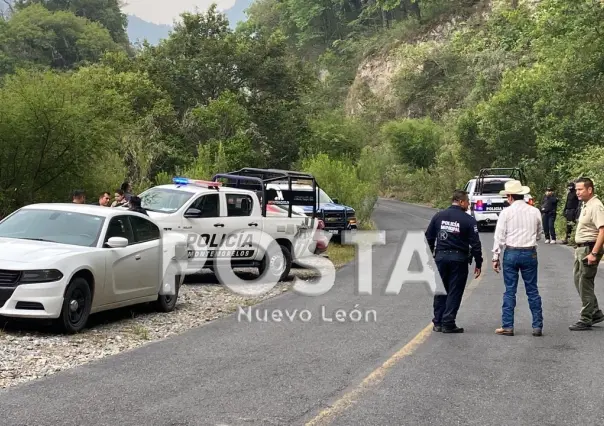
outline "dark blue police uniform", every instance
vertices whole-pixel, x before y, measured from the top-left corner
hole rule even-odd
[[[439,212],[433,217],[425,234],[429,246],[435,257],[435,261],[443,282],[447,295],[435,295],[433,304],[434,312],[433,322],[435,331],[452,332],[463,332],[463,329],[456,326],[456,316],[461,303],[467,280],[471,258],[475,258],[476,268],[481,268],[483,263],[481,243],[476,220],[465,212],[461,206],[452,205],[448,208]]]

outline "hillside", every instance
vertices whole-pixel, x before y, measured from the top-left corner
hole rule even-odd
[[[302,13],[298,3],[288,2],[279,7],[273,0],[259,0],[252,9],[250,20],[266,27],[284,32],[291,40],[293,54],[312,61],[323,82],[312,99],[320,99],[326,109],[339,111],[340,122],[368,129],[364,135],[365,145],[383,158],[379,166],[379,189],[407,200],[443,205],[454,188],[462,186],[481,166],[523,166],[527,170],[533,192],[539,198],[546,186],[556,186],[563,195],[565,182],[585,172],[599,181],[604,172],[599,166],[602,161],[602,108],[599,96],[601,65],[598,48],[604,41],[600,28],[603,11],[601,2],[593,0],[570,2],[559,0],[482,1],[478,0],[403,0],[378,6],[352,2],[344,4],[343,11],[322,9],[313,14]],[[580,158],[587,152],[593,153],[586,165]],[[349,139],[350,146],[359,146],[359,140]],[[328,125],[317,115],[317,126]],[[307,11],[316,2],[306,0]],[[339,155],[331,148],[330,155]]]

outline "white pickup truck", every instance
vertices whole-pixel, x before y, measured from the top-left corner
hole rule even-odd
[[[505,207],[509,206],[505,196],[499,194],[505,187],[506,182],[514,179],[519,180],[525,185],[526,179],[521,169],[517,168],[486,168],[481,170],[478,175],[468,181],[463,190],[469,194],[470,202],[470,210],[467,212],[476,219],[478,226],[482,229],[490,227],[495,227],[500,213]],[[533,205],[534,201],[531,195],[527,194],[524,198],[527,203]]]
[[[213,269],[215,262],[230,262],[233,267],[257,267],[261,275],[269,265],[272,273],[280,276],[280,280],[286,279],[295,258],[309,256],[322,250],[312,236],[320,223],[300,214],[294,213],[290,215],[284,209],[268,205],[263,215],[262,204],[254,191],[223,186],[220,182],[198,180],[180,177],[175,177],[172,184],[155,186],[140,194],[142,205],[147,211],[150,217],[165,231],[179,232],[186,235],[189,261],[184,275],[196,274],[203,268]],[[266,245],[266,241],[260,242],[261,233],[256,231],[262,231],[272,237],[280,247],[281,256],[273,256],[269,258],[259,245]]]

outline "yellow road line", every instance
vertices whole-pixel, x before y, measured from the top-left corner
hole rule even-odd
[[[370,373],[359,385],[349,392],[345,394],[329,407],[323,410],[315,417],[305,424],[308,426],[325,425],[334,419],[337,415],[342,413],[356,402],[358,397],[370,387],[378,384],[385,376],[388,370],[398,363],[402,359],[407,356],[412,354],[431,334],[433,325],[431,322],[412,339],[379,367]],[[488,262],[484,262],[482,275],[471,282],[466,288],[462,301],[467,299],[472,292],[478,285],[484,275],[484,271],[488,265]],[[473,267],[469,272],[473,273]]]

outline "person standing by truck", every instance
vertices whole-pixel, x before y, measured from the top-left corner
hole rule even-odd
[[[573,227],[576,223],[579,207],[579,201],[577,196],[574,182],[570,182],[567,186],[568,191],[563,213],[566,220],[566,233],[565,238],[562,242],[562,244],[568,244],[572,231]]]
[[[549,187],[546,190],[545,196],[542,201],[541,206],[542,220],[545,237],[545,243],[556,244],[556,239],[555,222],[557,213],[558,199],[554,194],[553,188]]]

